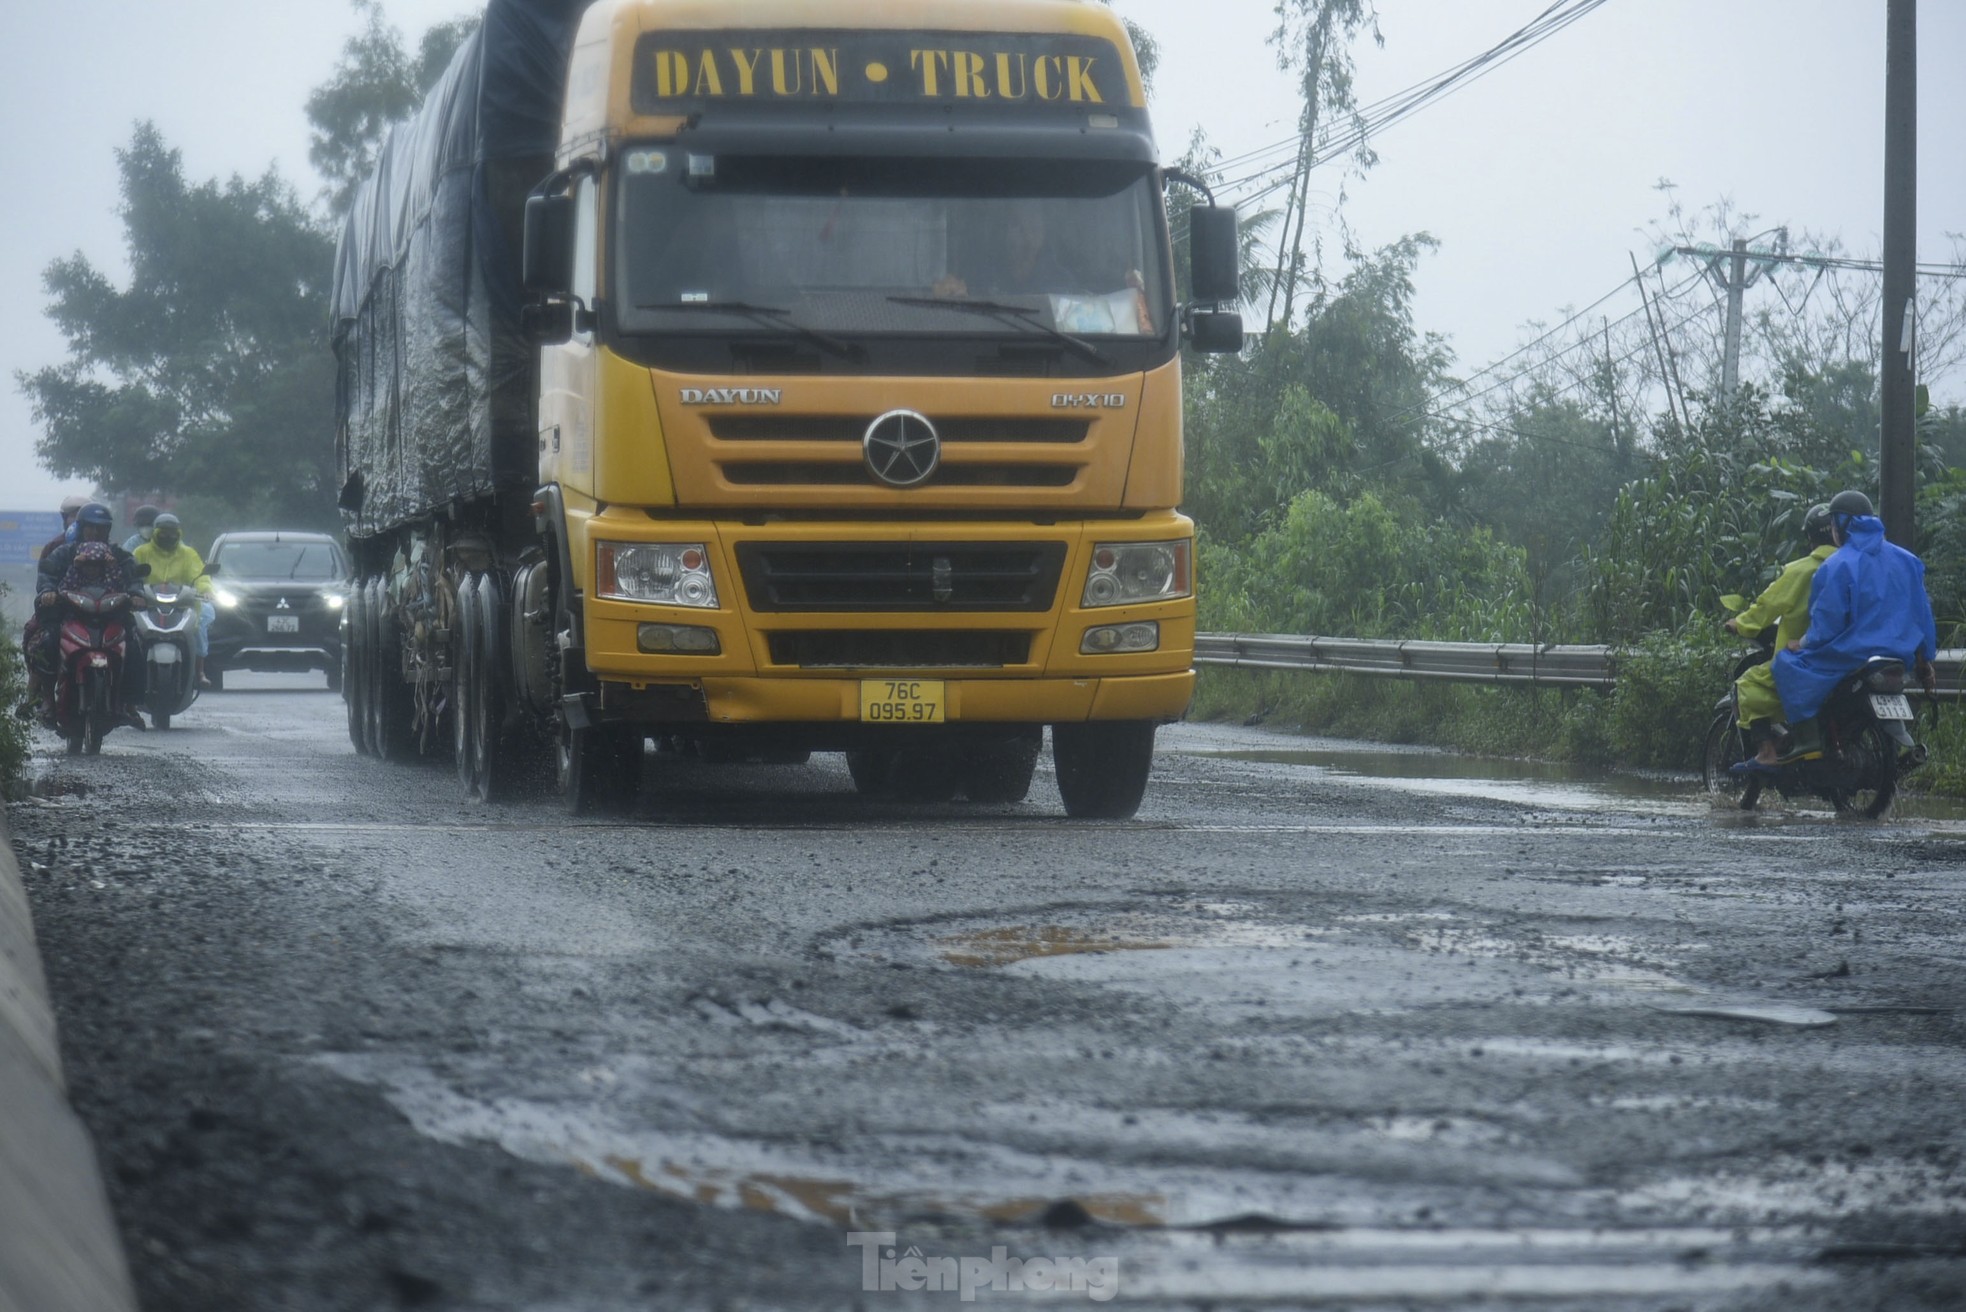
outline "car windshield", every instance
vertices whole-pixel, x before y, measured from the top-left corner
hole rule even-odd
[[[625,152],[618,214],[620,258],[615,262],[620,324],[628,333],[781,332],[814,329],[833,334],[952,334],[1025,335],[1048,327],[1084,337],[1154,337],[1164,330],[1171,310],[1152,174],[1139,164],[1107,162],[710,157],[643,147]]]
[[[226,544],[216,559],[226,577],[250,579],[284,579],[300,581],[333,581],[340,577],[339,563],[334,549],[329,543],[281,541],[277,542],[239,542]]]

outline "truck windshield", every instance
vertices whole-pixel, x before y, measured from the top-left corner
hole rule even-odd
[[[615,267],[620,327],[630,334],[772,333],[764,306],[783,324],[850,337],[865,335],[1072,336],[1078,338],[1159,338],[1171,318],[1164,240],[1152,172],[1138,164],[1115,162],[712,157],[641,147],[623,153]],[[967,305],[1017,312],[950,313]]]

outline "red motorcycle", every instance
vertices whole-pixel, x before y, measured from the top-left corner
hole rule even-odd
[[[59,642],[60,659],[55,690],[55,728],[65,738],[69,755],[100,753],[105,734],[125,720],[120,710],[126,656],[129,649],[128,620],[132,597],[114,585],[96,585],[62,591]]]

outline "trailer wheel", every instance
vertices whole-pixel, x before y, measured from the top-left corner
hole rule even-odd
[[[1144,795],[1152,761],[1156,725],[1147,721],[1114,721],[1054,725],[1052,731],[1053,753],[1058,785],[1068,817],[1122,819],[1134,816]]]
[[[369,683],[365,668],[367,647],[366,632],[368,606],[366,585],[359,584],[351,590],[346,607],[347,636],[344,645],[344,658],[350,665],[351,677],[344,681],[343,695],[346,706],[348,735],[358,754],[369,755],[368,738],[370,719],[367,702]]]
[[[557,785],[566,811],[576,815],[622,812],[631,808],[639,787],[642,771],[644,734],[618,726],[588,726],[580,729],[562,725],[557,750]]]

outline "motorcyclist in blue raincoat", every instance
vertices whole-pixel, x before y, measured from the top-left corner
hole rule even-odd
[[[1925,565],[1916,555],[1885,540],[1883,525],[1865,494],[1850,489],[1831,499],[1832,537],[1838,548],[1818,569],[1812,583],[1809,628],[1804,638],[1774,656],[1774,681],[1795,735],[1785,759],[1795,759],[1822,750],[1814,718],[1839,682],[1875,655],[1901,659],[1932,687],[1931,661],[1937,651],[1936,623],[1924,583]]]

